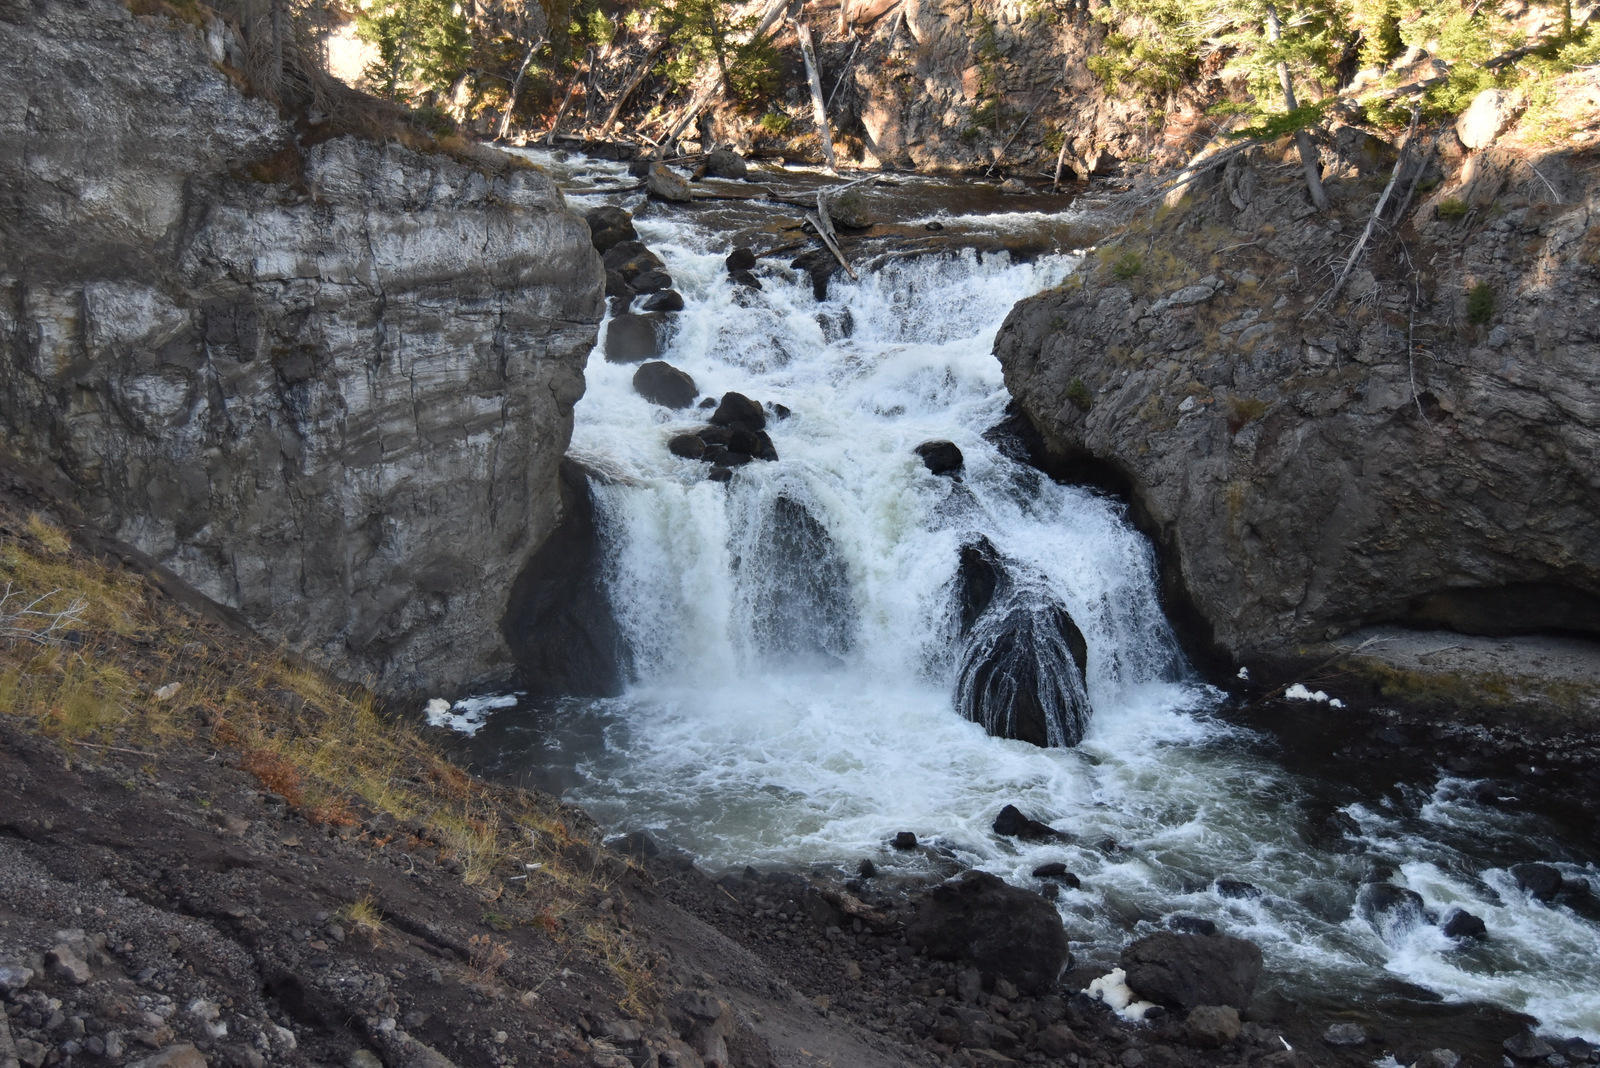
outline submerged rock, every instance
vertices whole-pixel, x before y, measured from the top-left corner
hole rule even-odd
[[[1251,942],[1223,935],[1208,936],[1162,932],[1138,940],[1121,953],[1120,963],[1126,974],[1126,984],[1143,998],[1186,1012],[1203,1005],[1226,1005],[1242,1011],[1248,1006],[1264,965],[1261,950]]]
[[[1511,867],[1510,872],[1518,887],[1541,903],[1550,903],[1563,889],[1563,877],[1559,870],[1550,865],[1536,862],[1518,864]]]
[[[1449,914],[1441,925],[1441,931],[1448,937],[1462,939],[1480,939],[1487,936],[1487,927],[1482,918],[1466,910],[1457,908]]]
[[[964,458],[959,448],[952,442],[941,440],[935,440],[922,443],[913,450],[922,460],[927,469],[934,475],[956,475],[963,469]]]
[[[673,436],[668,442],[668,448],[672,455],[687,459],[700,460],[705,455],[707,447],[704,441],[698,434],[690,433],[684,433]]]
[[[648,313],[671,313],[683,310],[685,305],[682,295],[675,290],[666,289],[655,293],[643,304],[644,311]],[[641,288],[640,292],[648,292]]]
[[[960,552],[957,580],[960,617],[960,633],[965,636],[992,601],[1001,579],[1001,564],[997,552],[987,538],[981,538],[976,542],[964,545]]]
[[[826,529],[800,501],[780,495],[761,517],[753,542],[743,555],[752,577],[751,617],[748,624],[754,642],[767,656],[781,658],[844,660],[854,644],[856,621],[849,577],[843,557]]]
[[[909,943],[940,960],[966,962],[979,970],[985,980],[1006,979],[1025,995],[1049,994],[1062,969],[1070,964],[1068,941],[1059,912],[1040,895],[1010,886],[990,873],[972,870],[931,890],[920,902],[905,934]]]
[[[675,202],[688,202],[693,200],[693,192],[690,182],[662,163],[651,163],[648,168],[646,185],[648,193],[653,197]]]

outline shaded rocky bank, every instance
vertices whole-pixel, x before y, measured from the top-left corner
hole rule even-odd
[[[372,676],[386,689],[463,685],[512,670],[495,625],[515,574],[558,518],[557,474],[601,311],[602,268],[583,226],[548,177],[498,153],[429,154],[351,136],[313,143],[260,97],[241,92],[240,43],[216,17],[197,27],[98,1],[8,6],[0,19],[0,44],[8,55],[0,90],[15,105],[0,116],[0,188],[11,206],[0,225],[8,253],[0,279],[0,419],[10,445],[99,522],[271,636],[319,649],[352,677]]]
[[[1241,664],[1288,679],[1327,658],[1328,642],[1377,623],[1494,636],[1558,633],[1600,637],[1595,400],[1592,305],[1600,297],[1593,255],[1596,158],[1591,149],[1547,151],[1512,138],[1468,152],[1447,127],[1434,160],[1415,156],[1399,187],[1425,186],[1334,295],[1334,281],[1393,171],[1393,148],[1352,125],[1330,137],[1323,167],[1335,205],[1326,217],[1312,212],[1280,144],[1231,151],[1160,214],[1154,200],[1067,285],[1019,304],[995,343],[1010,391],[1042,442],[1047,467],[1123,492],[1160,552],[1176,621],[1189,624],[1192,647],[1229,674]],[[1528,705],[1484,694],[1483,712],[1554,732],[1600,716],[1600,691],[1557,678],[1532,716]]]

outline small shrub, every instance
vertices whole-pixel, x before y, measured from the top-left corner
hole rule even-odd
[[[1455,198],[1447,198],[1438,204],[1436,210],[1437,217],[1442,221],[1456,221],[1466,216],[1469,210],[1468,205],[1464,202]]]
[[[281,795],[294,807],[299,807],[304,797],[304,786],[300,769],[283,757],[266,749],[252,748],[244,752],[241,762],[243,769],[257,779],[268,791]]]
[[[1487,282],[1479,282],[1468,291],[1466,303],[1466,314],[1468,322],[1474,325],[1486,325],[1494,315],[1495,303],[1493,290]]]
[[[512,954],[509,941],[495,942],[488,934],[470,936],[468,940],[471,959],[470,963],[479,980],[486,983],[492,981],[501,969],[511,958]]]
[[[1114,277],[1123,280],[1131,279],[1141,273],[1144,266],[1142,258],[1136,252],[1128,251],[1117,257],[1111,264],[1111,272]]]
[[[500,913],[487,909],[481,916],[481,922],[486,926],[497,932],[503,932],[510,929],[513,925],[511,921]]]
[[[774,111],[768,111],[760,117],[758,124],[761,129],[772,136],[785,136],[794,124],[792,118],[786,114]]]
[[[1088,413],[1092,406],[1092,398],[1086,384],[1082,378],[1073,378],[1066,388],[1065,396],[1080,412]]]
[[[374,897],[367,895],[340,908],[335,914],[335,918],[353,934],[358,934],[376,943],[384,930],[383,914]]]

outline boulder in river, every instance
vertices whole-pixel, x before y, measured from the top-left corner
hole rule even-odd
[[[637,233],[633,225],[630,213],[618,207],[604,206],[589,211],[585,216],[591,230],[593,245],[598,252],[604,254],[614,247],[625,242],[637,241]]]
[[[607,326],[604,350],[606,360],[615,363],[634,363],[654,358],[660,353],[655,321],[645,316],[631,313],[624,313],[613,318]]]
[[[766,413],[760,404],[737,392],[727,392],[722,397],[716,410],[709,420],[714,426],[729,427],[738,422],[753,432],[765,429],[766,422]]]
[[[648,313],[670,313],[682,311],[686,305],[682,295],[675,290],[667,289],[652,294],[645,302],[643,306],[644,311]]]
[[[670,274],[663,269],[656,268],[639,272],[629,282],[630,287],[637,293],[659,293],[663,291],[670,291],[674,283]],[[681,308],[681,296],[678,304]]]
[[[823,523],[800,500],[780,495],[761,515],[752,540],[740,554],[751,571],[749,632],[766,658],[802,662],[843,661],[849,654],[855,642],[856,614],[847,567],[839,548]]]
[[[705,163],[706,173],[709,177],[736,180],[746,180],[748,173],[748,166],[744,158],[727,146],[718,146],[709,153]]]
[[[976,621],[967,643],[957,689],[957,705],[964,716],[982,725],[992,735],[1024,741],[1043,747],[1076,745],[1087,727],[1090,709],[1081,666],[1087,651],[1082,635],[1065,610],[1049,601],[1024,599],[1011,593],[1006,606],[992,606]]]
[[[958,475],[963,468],[964,458],[958,446],[951,442],[942,440],[933,440],[918,445],[914,451],[922,460],[927,469],[934,475]]]
[[[1067,936],[1056,908],[1037,894],[1011,886],[988,872],[973,870],[932,889],[919,904],[906,932],[908,942],[940,960],[965,962],[977,968],[988,982],[1004,978],[1026,995],[1049,994],[1063,968],[1071,964]]]
[[[641,364],[635,373],[632,383],[636,392],[653,403],[675,409],[690,408],[698,394],[698,389],[692,377],[685,372],[663,361],[651,361]]]
[[[1541,903],[1550,903],[1563,889],[1563,878],[1559,870],[1550,865],[1535,862],[1518,864],[1510,867],[1510,872],[1518,887]]]
[[[976,621],[990,605],[999,586],[1002,570],[998,553],[987,538],[980,537],[978,541],[961,546],[957,582],[960,617],[960,632],[963,636],[969,633]]]
[[[1070,836],[1051,827],[1047,824],[1024,815],[1015,805],[1009,804],[1003,807],[993,823],[992,828],[997,835],[1035,841],[1059,840]]]
[[[751,271],[757,263],[757,258],[753,250],[747,247],[737,247],[725,258],[725,267],[731,275],[743,271]]]
[[[699,435],[692,433],[681,433],[668,440],[668,448],[672,455],[687,459],[698,460],[703,458],[707,449],[706,444]]]
[[[1242,1011],[1248,1007],[1263,967],[1262,951],[1252,942],[1223,935],[1210,936],[1161,932],[1139,939],[1125,949],[1120,958],[1127,985],[1141,997],[1170,1008],[1186,1012],[1202,1005],[1226,1005]]]
[[[653,163],[649,166],[646,178],[647,192],[653,197],[675,202],[688,202],[693,200],[693,192],[690,182],[662,163]]]
[[[873,225],[873,218],[867,198],[859,187],[850,187],[836,192],[825,193],[821,199],[831,221],[838,227],[848,229],[865,229]]]
[[[1460,939],[1481,939],[1487,936],[1487,927],[1482,918],[1466,910],[1457,908],[1447,915],[1441,926],[1441,931],[1448,937]]]

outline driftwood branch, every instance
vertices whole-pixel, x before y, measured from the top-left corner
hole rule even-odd
[[[1365,248],[1382,216],[1391,194],[1409,158],[1413,139],[1420,115],[1420,106],[1414,106],[1404,143],[1398,154],[1390,179],[1383,189],[1362,233],[1350,253],[1332,288],[1318,305],[1330,305],[1336,300]]]
[[[829,173],[837,173],[837,162],[832,143],[831,131],[821,85],[819,70],[814,51],[813,39],[808,25],[800,19],[791,17],[790,21],[798,38],[807,74],[813,107],[813,117],[820,141],[822,153]]]
[[[807,214],[806,218],[816,230],[819,237],[852,279],[859,280],[858,276],[842,252],[823,204],[821,194],[819,193],[817,212]]]

